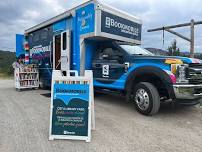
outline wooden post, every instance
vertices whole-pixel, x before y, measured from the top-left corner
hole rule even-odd
[[[191,34],[190,32],[191,36],[190,34],[191,38],[190,51],[190,58],[194,58],[194,21],[192,18],[191,23],[190,29],[191,27]]]

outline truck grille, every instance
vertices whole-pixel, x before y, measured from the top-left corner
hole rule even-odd
[[[187,73],[188,71],[187,75],[187,79],[188,79],[190,84],[202,84],[202,64],[190,64]]]

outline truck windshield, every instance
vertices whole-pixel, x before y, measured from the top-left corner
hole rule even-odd
[[[122,45],[118,45],[128,53],[132,55],[147,55],[151,56],[152,54],[152,56],[155,54],[153,54],[147,50],[142,48],[138,46],[125,44],[120,44]]]

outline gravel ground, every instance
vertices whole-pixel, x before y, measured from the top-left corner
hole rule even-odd
[[[62,152],[66,151],[71,152],[116,152],[118,151],[123,152],[142,151],[154,152],[158,151],[167,152],[176,151],[183,152],[202,152],[202,110],[199,106],[191,107],[183,107],[167,105],[163,105],[160,111],[157,115],[150,117],[144,116],[136,112],[132,103],[127,103],[124,98],[107,95],[101,95],[95,98],[96,130],[92,132],[92,143],[87,143],[83,141],[60,140],[48,141],[49,123],[49,114],[50,98],[40,95],[49,92],[48,90],[36,90],[17,92],[14,88],[14,84],[13,80],[0,80],[0,152]]]

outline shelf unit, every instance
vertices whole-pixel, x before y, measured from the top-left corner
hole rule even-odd
[[[15,79],[15,88],[19,90],[23,89],[27,89],[38,88],[39,86],[39,74],[38,67],[36,65],[32,64],[28,65],[26,65],[16,68],[15,69],[14,75]]]

